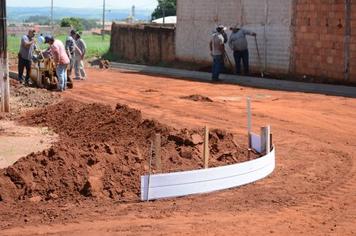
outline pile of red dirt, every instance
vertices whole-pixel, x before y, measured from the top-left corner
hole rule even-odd
[[[29,125],[46,126],[54,130],[60,137],[60,141],[48,150],[38,153],[33,153],[21,159],[12,166],[8,168],[0,170],[0,201],[24,200],[29,199],[35,201],[57,199],[79,199],[85,197],[112,199],[121,201],[138,200],[140,192],[140,176],[148,172],[148,163],[151,141],[156,133],[160,133],[162,141],[162,164],[163,172],[168,172],[201,168],[203,164],[202,156],[203,130],[178,130],[161,124],[153,120],[143,119],[140,111],[118,104],[115,109],[101,104],[84,104],[74,101],[68,100],[27,114],[20,119],[21,123]],[[211,130],[209,139],[211,151],[210,166],[218,166],[240,162],[247,160],[247,146],[236,144],[233,135],[221,130]]]

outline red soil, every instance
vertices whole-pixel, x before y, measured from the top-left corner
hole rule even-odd
[[[69,199],[73,200],[83,197],[107,198],[120,201],[139,200],[140,188],[140,176],[148,172],[148,159],[150,151],[150,142],[156,133],[161,134],[162,144],[162,163],[164,172],[194,169],[201,168],[203,163],[201,154],[202,144],[202,130],[177,130],[161,124],[156,121],[142,118],[140,111],[118,104],[114,110],[109,106],[98,104],[84,104],[68,100],[58,104],[50,106],[39,111],[32,112],[20,119],[27,125],[35,125],[47,126],[60,135],[60,141],[49,150],[38,153],[33,153],[19,161],[9,168],[0,171],[0,199],[4,201],[32,199],[43,200],[49,200],[53,198]],[[210,162],[212,166],[224,165],[246,160],[247,156],[246,147],[238,147],[233,139],[233,135],[220,130],[212,130],[210,136],[211,158]]]
[[[84,102],[98,102],[115,107],[117,103],[126,104],[141,111],[144,119],[157,119],[160,123],[179,128],[199,129],[205,125],[232,132],[240,143],[246,143],[246,112],[245,97],[252,96],[253,126],[255,133],[262,125],[271,124],[274,142],[276,147],[277,165],[273,174],[265,179],[243,187],[209,194],[145,203],[133,201],[123,204],[107,198],[100,199],[89,197],[78,198],[72,202],[60,198],[36,203],[30,201],[6,202],[0,203],[0,235],[150,235],[292,235],[356,235],[356,193],[356,140],[355,136],[356,118],[356,100],[349,98],[310,94],[256,89],[232,85],[203,83],[128,72],[89,70],[89,80],[76,83],[74,89],[64,93],[64,97],[75,99]],[[206,103],[189,101],[179,97],[197,94],[211,98],[214,102]],[[104,146],[100,146],[100,151],[104,152]],[[145,143],[147,153],[148,139]]]

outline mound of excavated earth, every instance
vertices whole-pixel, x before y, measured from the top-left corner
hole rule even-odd
[[[162,137],[162,164],[163,172],[197,169],[203,166],[202,154],[203,130],[178,130],[161,124],[153,120],[143,119],[140,111],[118,104],[115,109],[101,104],[84,104],[71,100],[67,100],[40,110],[31,112],[20,118],[20,122],[27,125],[48,127],[59,134],[59,141],[46,151],[31,154],[21,159],[8,168],[0,170],[0,201],[26,200],[41,201],[59,198],[71,200],[85,198],[103,198],[123,201],[130,200],[138,200],[140,191],[140,176],[148,172],[148,163],[151,141],[156,133],[160,133]],[[218,166],[240,162],[247,160],[247,145],[238,145],[231,134],[220,130],[212,130],[209,138],[211,153],[210,166]]]
[[[213,102],[213,100],[211,98],[197,94],[195,94],[193,95],[185,96],[181,97],[181,99],[192,100],[192,101],[201,102]]]

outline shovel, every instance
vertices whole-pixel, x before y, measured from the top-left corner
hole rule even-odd
[[[257,40],[257,36],[255,36],[255,43],[257,51],[258,58],[258,62],[260,67],[261,75],[262,79],[264,76],[264,69],[262,63],[260,54]]]

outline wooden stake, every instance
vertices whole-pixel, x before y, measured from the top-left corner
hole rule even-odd
[[[156,166],[157,172],[162,172],[161,155],[161,136],[160,134],[156,134],[155,137],[155,152]]]
[[[266,154],[270,153],[270,148],[271,144],[270,139],[270,126],[266,126],[268,127],[262,127],[261,130],[261,143],[262,149],[261,147],[261,152]]]
[[[9,112],[10,110],[9,98],[10,98],[9,84],[8,73],[8,62],[7,57],[8,59],[7,50],[7,21],[6,16],[7,18],[6,9],[6,0],[0,0],[0,61],[1,71],[0,75],[2,82],[0,85],[2,85],[1,90],[1,98],[0,111],[5,112]]]
[[[251,101],[250,97],[247,97],[247,120],[248,136],[248,148],[251,148],[251,131],[252,127],[251,122]]]
[[[4,92],[4,88],[5,84],[4,86],[5,81],[3,80],[4,70],[2,60],[0,57],[0,98],[1,96],[0,103],[0,112],[4,112],[5,110]]]
[[[8,61],[6,60],[5,64],[4,83],[4,111],[8,113],[10,112],[10,89],[9,72]]]
[[[206,170],[209,166],[209,153],[210,155],[209,146],[209,129],[206,125],[205,127],[204,142],[204,148],[203,152],[204,158],[204,167]]]

